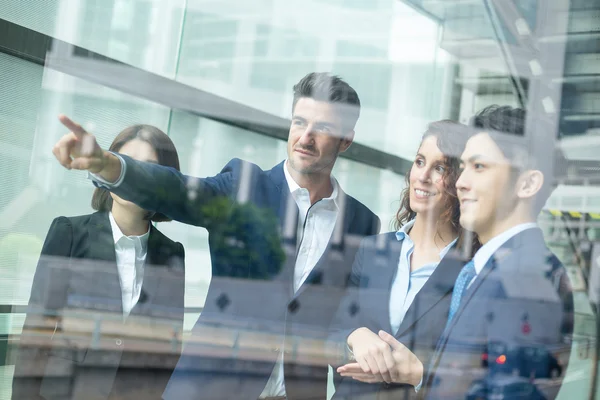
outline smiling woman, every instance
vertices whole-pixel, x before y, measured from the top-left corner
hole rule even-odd
[[[460,204],[457,197],[456,182],[460,173],[460,163],[459,159],[466,142],[466,136],[463,125],[450,119],[429,123],[428,128],[424,134],[412,167],[410,171],[406,176],[406,186],[402,193],[401,200],[401,205],[396,215],[395,228],[399,229],[404,225],[416,218],[418,213],[424,213],[429,221],[436,221],[435,228],[436,234],[440,234],[444,231],[458,233],[458,244],[459,248],[464,245],[465,238],[459,223],[460,215]],[[471,240],[470,246],[477,246],[477,240]]]
[[[410,171],[406,176],[407,184],[402,194],[401,206],[397,213],[396,231],[367,238],[362,243],[353,267],[351,282],[359,288],[359,294],[349,291],[337,314],[330,339],[336,347],[340,341],[352,351],[351,359],[336,370],[344,378],[336,386],[336,395],[341,399],[350,393],[381,392],[401,398],[400,391],[407,390],[407,397],[421,386],[424,366],[436,347],[437,340],[442,334],[447,319],[451,290],[466,257],[478,249],[478,241],[459,225],[460,209],[455,185],[460,172],[458,158],[465,145],[464,125],[448,120],[431,123],[424,134]],[[359,310],[351,316],[347,313],[352,307]]]

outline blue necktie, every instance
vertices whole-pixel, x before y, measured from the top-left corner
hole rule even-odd
[[[451,300],[447,324],[447,327],[451,321],[459,307],[464,294],[466,291],[468,286],[471,281],[476,275],[475,266],[474,268],[474,263],[472,260],[464,266],[461,270],[455,282]]]

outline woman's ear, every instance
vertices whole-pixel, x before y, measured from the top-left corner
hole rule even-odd
[[[517,196],[522,199],[531,198],[535,196],[541,189],[543,185],[544,181],[544,176],[542,172],[538,170],[527,170],[521,174],[518,187]]]

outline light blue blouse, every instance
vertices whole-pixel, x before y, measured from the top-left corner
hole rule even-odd
[[[412,220],[404,225],[396,234],[397,241],[403,241],[398,266],[398,270],[391,288],[389,308],[390,312],[390,322],[392,329],[392,335],[397,332],[407,312],[415,297],[435,270],[439,263],[430,263],[423,266],[415,271],[411,272],[410,263],[411,256],[414,249],[414,243],[408,235],[408,233],[416,221]],[[440,261],[455,243],[457,239],[455,239],[440,251]]]

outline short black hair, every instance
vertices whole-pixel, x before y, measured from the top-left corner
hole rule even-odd
[[[552,146],[553,156],[534,154],[529,145],[531,141],[526,139],[526,125],[527,113],[524,109],[498,105],[494,104],[483,108],[471,118],[469,125],[477,129],[471,132],[471,136],[484,130],[496,144],[506,158],[510,161],[511,165],[519,174],[524,171],[532,169],[541,171],[544,176],[544,182],[536,197],[534,204],[534,210],[536,214],[540,212],[556,186],[555,177],[558,171],[564,167],[566,160],[560,148],[553,143]],[[523,140],[510,140],[516,137]]]
[[[509,106],[502,106],[494,104],[484,108],[474,115],[471,119],[470,125],[477,128],[490,129],[504,133],[524,137],[525,133],[526,113],[524,109],[518,108],[513,108]]]
[[[357,92],[346,82],[339,76],[324,72],[312,72],[303,77],[298,83],[293,86],[293,97],[292,112],[294,111],[296,104],[300,98],[310,98],[319,101],[329,102],[337,105],[340,109],[345,129],[354,129],[360,114],[361,103]]]
[[[171,167],[179,171],[180,165],[177,151],[171,139],[163,131],[152,125],[139,124],[137,125],[129,126],[119,133],[110,146],[109,151],[117,152],[128,142],[135,139],[139,139],[150,144],[156,153],[158,164],[164,166]],[[99,187],[94,190],[91,203],[93,210],[109,212],[112,208],[113,201],[108,190]],[[151,213],[149,219],[155,222],[165,222],[172,220],[165,215],[158,213]]]

